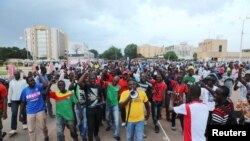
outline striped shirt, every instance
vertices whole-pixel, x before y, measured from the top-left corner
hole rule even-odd
[[[138,84],[137,82],[137,89],[139,89],[143,90],[146,94],[148,98],[148,99],[152,99],[152,97],[151,92],[152,94],[151,90],[152,86],[151,83],[148,82],[144,83],[139,82]]]
[[[225,125],[227,122],[229,117],[229,113],[233,111],[234,109],[233,102],[232,104],[231,100],[225,100],[227,101],[222,104],[216,106],[212,114],[212,122],[211,120],[212,124],[214,124]]]

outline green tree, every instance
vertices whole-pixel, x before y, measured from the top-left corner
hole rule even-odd
[[[142,54],[138,53],[140,54],[137,54],[137,58],[145,58]]]
[[[164,53],[164,58],[168,60],[177,60],[178,58],[178,57],[174,51],[171,51],[167,52],[165,55]]]
[[[105,51],[103,51],[105,52],[98,57],[100,57],[106,59],[112,60],[116,60],[122,58],[123,57],[120,49],[113,46],[110,47],[110,48]]]
[[[137,57],[137,45],[135,44],[129,44],[129,46],[128,44],[124,50],[125,56],[131,58],[132,59]]]
[[[68,58],[65,56],[59,56],[60,61],[61,60],[66,59]]]
[[[12,58],[23,59],[32,58],[31,54],[29,53],[31,52],[27,52],[27,50],[25,48],[21,49],[17,47],[0,47],[0,60],[5,61],[8,59]]]
[[[97,50],[93,49],[90,49],[92,50],[88,50],[93,53],[95,58],[97,58],[99,54]]]
[[[196,51],[193,55],[193,60],[196,61],[197,61],[197,55]]]

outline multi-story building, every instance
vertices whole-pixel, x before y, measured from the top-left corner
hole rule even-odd
[[[174,45],[166,47],[165,46],[165,51],[166,53],[171,51],[175,52],[178,57],[178,59],[193,59],[194,49],[194,47],[190,45],[189,45],[186,43],[182,43],[178,45]]]
[[[88,48],[84,43],[80,42],[69,42],[68,55],[71,57],[81,57],[83,59],[92,59],[94,58],[94,54],[91,52],[89,52]]]
[[[242,53],[238,52],[227,52],[227,40],[217,39],[207,39],[200,43],[199,42],[199,46],[197,50],[197,56],[198,60],[203,60],[205,61],[210,60],[227,61],[234,61],[239,60],[240,56],[241,56],[243,61],[246,60],[250,59],[250,52],[245,52],[243,49]]]
[[[65,51],[69,49],[67,49],[68,42],[67,35],[62,31],[54,28],[50,28],[43,25],[36,25],[36,26],[28,28],[25,29],[26,49],[31,52],[31,54],[34,60],[40,59],[55,60],[59,58],[61,56],[65,56]]]
[[[137,54],[140,54],[147,58],[155,58],[159,56],[163,56],[164,54],[164,47],[159,47],[146,44],[142,45],[141,45],[137,47]]]

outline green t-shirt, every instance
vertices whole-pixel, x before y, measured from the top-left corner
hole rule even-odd
[[[64,92],[66,93],[61,93],[60,91],[56,91],[54,92],[50,92],[50,98],[51,98],[55,99],[56,103],[56,116],[58,116],[62,117],[66,120],[74,120],[73,107],[72,105],[75,103],[76,104],[78,102],[76,96],[71,93],[73,92],[69,91]]]
[[[183,82],[187,84],[188,86],[189,87],[195,84],[195,78],[194,77],[187,74],[187,76],[186,74],[183,80]]]
[[[118,86],[108,85],[107,90],[107,92],[106,103],[113,106],[113,105],[117,105],[119,103],[118,100],[118,91],[120,90],[120,86]]]

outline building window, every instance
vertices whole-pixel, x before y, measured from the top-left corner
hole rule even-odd
[[[219,45],[219,52],[222,52],[222,45]]]

